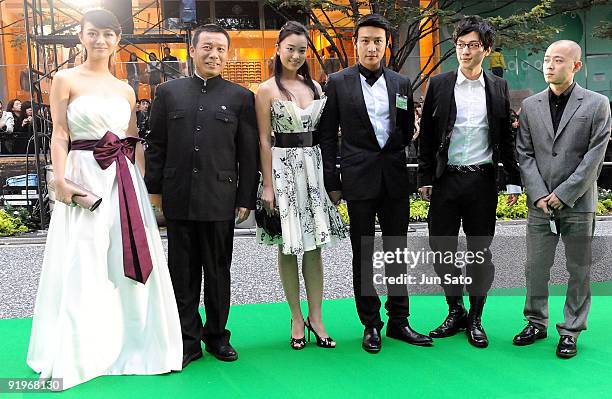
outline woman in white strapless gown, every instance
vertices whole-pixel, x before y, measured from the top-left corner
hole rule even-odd
[[[137,200],[137,210],[141,216],[153,270],[143,284],[125,276],[116,161],[103,170],[90,150],[74,150],[62,155],[62,136],[68,134],[73,143],[82,140],[99,140],[109,131],[121,139],[134,134],[133,108],[134,94],[129,86],[107,74],[98,73],[118,43],[119,25],[109,11],[97,10],[85,13],[81,26],[83,36],[92,32],[102,37],[94,39],[87,37],[81,39],[88,51],[88,60],[81,66],[56,74],[51,92],[51,104],[54,120],[52,153],[56,175],[64,169],[64,176],[103,198],[101,204],[94,212],[60,202],[70,197],[66,188],[57,187],[58,198],[51,218],[35,308],[27,362],[43,379],[54,378],[62,379],[62,390],[102,375],[137,374],[159,374],[181,369],[182,343],[177,307],[161,240],[146,188],[139,168],[127,160],[127,165]],[[110,28],[115,31],[114,39],[104,29]],[[106,52],[94,49],[93,45],[105,48]]]
[[[334,348],[336,343],[326,332],[322,319],[323,266],[321,256],[321,248],[334,245],[338,240],[347,237],[347,230],[335,206],[329,198],[324,185],[321,152],[318,144],[316,131],[326,100],[321,94],[321,86],[311,80],[307,64],[305,63],[308,34],[304,26],[294,21],[288,21],[279,33],[275,63],[275,77],[261,84],[256,97],[256,108],[260,139],[262,173],[263,177],[257,207],[269,213],[275,208],[279,215],[282,234],[272,235],[276,232],[258,227],[257,236],[259,243],[279,245],[279,272],[291,314],[291,332],[290,347],[296,350],[303,349],[306,344],[304,332],[305,327],[316,336],[317,345],[326,348]],[[302,269],[308,301],[308,317],[304,320],[300,306],[299,278],[297,256],[302,257]],[[274,135],[275,143],[271,147],[271,131]]]

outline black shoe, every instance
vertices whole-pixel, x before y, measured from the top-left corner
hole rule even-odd
[[[202,358],[203,355],[201,351],[193,353],[183,355],[182,365],[182,369],[185,369],[186,366],[193,361],[198,360],[196,359]]]
[[[413,345],[422,346],[431,346],[433,342],[432,338],[426,335],[421,334],[413,330],[407,322],[405,325],[396,325],[389,323],[386,329],[386,337],[397,339],[408,343]]]
[[[546,338],[547,334],[546,330],[540,328],[529,322],[526,327],[517,335],[513,338],[513,344],[519,346],[531,345],[537,340]]]
[[[223,344],[217,347],[213,347],[209,345],[205,345],[205,350],[210,353],[214,356],[219,360],[229,362],[237,360],[238,358],[237,352],[235,350],[231,345],[232,344],[226,343],[228,344]]]
[[[295,350],[299,350],[304,349],[304,348],[306,344],[305,335],[301,338],[295,338],[291,335],[290,344],[291,348]],[[290,324],[292,328],[292,319]]]
[[[382,343],[380,333],[380,329],[375,327],[365,327],[364,334],[362,343],[362,347],[366,352],[373,353],[378,353],[381,349],[381,345]]]
[[[311,338],[311,333],[313,333],[316,339],[317,345],[318,346],[324,348],[335,348],[336,344],[336,342],[330,337],[320,337],[317,333],[312,327],[309,319],[307,316],[307,320],[305,322],[305,326],[308,330],[308,342],[310,342]]]
[[[556,353],[558,357],[567,359],[576,356],[577,350],[576,338],[572,336],[566,335],[561,335],[557,348]]]
[[[467,316],[468,314],[463,305],[463,300],[461,296],[456,296],[450,297],[450,296],[446,298],[449,307],[449,311],[447,316],[443,323],[435,329],[430,332],[429,336],[433,338],[443,338],[453,336],[458,332],[466,329],[467,325]]]
[[[468,315],[466,334],[469,343],[474,346],[480,348],[486,348],[489,343],[486,333],[481,323],[481,319],[486,297],[482,296],[470,296],[470,309]]]

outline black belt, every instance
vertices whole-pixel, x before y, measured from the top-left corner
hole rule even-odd
[[[306,131],[308,132],[286,133],[274,132],[274,147],[281,148],[311,147],[319,144],[318,131]]]
[[[480,164],[478,165],[447,165],[446,170],[450,172],[468,173],[473,172],[482,172],[489,171],[493,170],[493,164]]]

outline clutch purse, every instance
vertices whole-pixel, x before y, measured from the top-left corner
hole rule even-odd
[[[273,238],[276,238],[282,236],[281,222],[279,213],[276,209],[270,216],[264,208],[259,208],[255,210],[255,217],[257,225]]]
[[[79,190],[87,195],[83,196],[73,196],[72,199],[73,203],[81,207],[90,211],[94,211],[99,206],[102,201],[102,198],[78,184],[73,182],[69,179],[65,179],[66,184],[74,189]],[[53,180],[50,184],[50,188],[54,189]]]

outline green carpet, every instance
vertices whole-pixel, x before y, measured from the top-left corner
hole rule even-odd
[[[338,347],[334,350],[318,348],[313,342],[300,352],[289,349],[289,316],[286,303],[233,306],[230,316],[232,342],[239,352],[240,359],[233,363],[222,363],[207,354],[181,372],[158,376],[122,376],[100,377],[59,394],[36,394],[35,398],[53,397],[80,398],[170,398],[201,397],[206,398],[249,397],[342,398],[381,397],[443,398],[458,397],[481,398],[593,398],[610,397],[612,370],[612,346],[609,339],[612,326],[612,297],[594,296],[589,321],[589,330],[580,335],[578,356],[569,360],[560,360],[554,355],[558,337],[553,323],[562,318],[563,297],[551,297],[551,324],[548,338],[528,347],[516,347],[511,344],[512,337],[525,325],[522,316],[523,296],[490,296],[487,303],[484,322],[491,344],[484,350],[470,347],[463,334],[435,341],[434,347],[423,348],[384,338],[382,351],[376,355],[367,354],[360,347],[362,328],[358,320],[352,299],[325,301],[324,313],[328,330],[337,341]],[[0,377],[31,378],[36,376],[25,363],[31,323],[30,319],[0,320]],[[443,297],[411,297],[411,324],[418,331],[427,332],[443,320],[446,309]],[[18,398],[27,395],[19,394],[0,394],[8,398]]]

